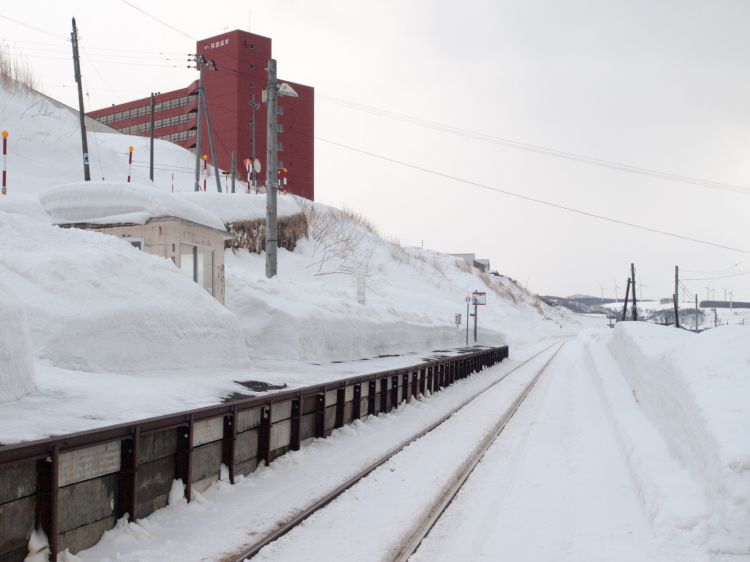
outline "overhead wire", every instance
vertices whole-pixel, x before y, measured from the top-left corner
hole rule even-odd
[[[745,254],[750,254],[750,250],[731,246],[662,230],[657,228],[647,226],[620,219],[614,218],[525,195],[485,184],[456,176],[361,149],[320,137],[314,136],[316,140],[357,153],[419,171],[489,191],[499,193],[538,204],[597,219],[645,231],[713,247]]]
[[[197,42],[196,38],[166,22],[135,5],[127,0],[120,0],[125,4],[152,19],[190,39]]]
[[[495,136],[448,125],[424,119],[342,99],[316,92],[316,98],[348,108],[413,124],[435,130],[449,133],[481,141],[545,155],[616,170],[623,172],[642,175],[670,181],[685,183],[710,189],[732,192],[744,195],[750,195],[750,187],[704,179],[647,168],[619,162],[596,158],[580,154]]]

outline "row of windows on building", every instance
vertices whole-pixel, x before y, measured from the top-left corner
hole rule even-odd
[[[161,136],[158,138],[172,142],[176,142],[185,140],[196,136],[196,129],[189,129],[191,130],[181,131],[169,134],[170,135]]]
[[[141,116],[150,115],[151,108],[150,104],[130,109],[103,116],[98,118],[99,121],[105,124]],[[155,112],[171,109],[184,106],[196,100],[197,93],[161,102],[155,104]]]
[[[180,124],[186,122],[195,117],[194,113],[187,113],[160,119],[154,121],[154,130],[168,126]],[[149,122],[139,124],[121,128],[117,128],[124,134],[133,134],[137,135],[146,133],[150,133],[150,122]]]

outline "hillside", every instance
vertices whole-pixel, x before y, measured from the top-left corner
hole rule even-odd
[[[265,279],[263,255],[240,248],[226,251],[226,306],[222,306],[166,260],[145,254],[116,238],[94,232],[55,228],[56,220],[79,220],[82,202],[105,215],[146,215],[166,208],[195,209],[190,215],[207,225],[258,221],[264,216],[265,198],[261,195],[192,192],[192,153],[169,143],[156,141],[157,174],[151,184],[142,155],[147,154],[148,139],[111,133],[89,133],[93,182],[81,188],[80,141],[76,116],[32,91],[5,89],[0,94],[0,127],[9,130],[9,194],[0,201],[0,229],[7,248],[0,256],[0,282],[13,290],[15,305],[27,318],[38,391],[29,383],[21,387],[29,394],[2,412],[0,441],[9,440],[23,424],[18,412],[46,407],[72,397],[96,411],[83,420],[72,408],[55,425],[56,432],[129,418],[126,398],[122,406],[101,398],[114,390],[139,397],[138,416],[214,402],[239,389],[234,381],[252,378],[298,385],[337,375],[327,370],[312,374],[305,365],[404,354],[421,354],[465,344],[466,296],[474,290],[486,290],[488,304],[479,310],[479,343],[517,345],[541,336],[560,336],[571,317],[551,309],[507,278],[483,275],[455,258],[427,250],[407,248],[381,238],[367,222],[356,215],[288,196],[280,196],[280,216],[304,216],[305,231],[298,233],[294,251],[279,250],[279,277]],[[134,182],[126,185],[128,145],[135,146]],[[52,431],[42,422],[23,431],[27,437]],[[175,377],[192,380],[190,388],[176,388]],[[358,283],[364,290],[364,305],[358,300]],[[455,313],[462,313],[462,326],[455,326]],[[366,370],[371,366],[363,363],[348,368]],[[5,390],[0,400],[17,397]]]

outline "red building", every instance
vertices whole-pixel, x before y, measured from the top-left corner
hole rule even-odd
[[[203,56],[215,70],[204,69],[204,87],[214,134],[218,167],[230,171],[232,151],[236,156],[238,177],[245,177],[244,160],[255,155],[262,163],[261,183],[264,183],[266,158],[266,104],[262,103],[262,92],[267,82],[266,65],[272,54],[272,39],[240,30],[236,30],[197,42],[197,53]],[[278,103],[278,169],[287,168],[288,191],[314,200],[314,88],[279,78],[293,87],[300,97],[280,97]],[[198,80],[182,89],[156,95],[154,134],[156,138],[168,140],[186,148],[195,150],[196,142]],[[127,134],[150,136],[150,97],[136,100],[89,112],[89,116]],[[202,130],[202,152],[210,155],[208,133],[204,120]],[[261,106],[255,111],[255,151],[252,138],[253,100]]]

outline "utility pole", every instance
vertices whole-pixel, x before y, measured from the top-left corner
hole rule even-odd
[[[216,154],[213,134],[207,102],[205,95],[205,87],[204,89],[203,101],[204,107],[203,107],[206,119],[206,123],[208,130],[209,142],[211,154],[211,157],[214,168],[215,179],[218,193],[222,192],[220,181],[218,163],[216,158]],[[211,69],[215,69],[215,67]]]
[[[696,292],[695,299],[695,332],[698,333],[698,296]]]
[[[235,153],[233,150],[231,153],[231,193],[235,193],[235,186],[236,170]]]
[[[276,63],[275,59],[269,59],[267,68],[268,76],[267,88],[264,92],[264,100],[267,104],[267,120],[266,199],[266,275],[269,279],[277,274],[277,254],[278,240],[277,217],[277,177],[278,173],[277,156],[278,147],[277,140],[277,96],[299,97],[297,93],[289,84],[277,82]]]
[[[631,263],[631,282],[633,298],[632,311],[632,320],[637,322],[637,311],[636,288],[636,281],[634,263]]]
[[[155,114],[155,95],[152,91],[151,95],[150,118],[150,162],[149,169],[150,179],[153,183],[154,177],[154,136]]]
[[[74,72],[75,80],[77,84],[78,93],[79,109],[80,126],[82,141],[82,152],[84,172],[84,177],[85,181],[90,181],[89,156],[88,150],[83,99],[82,85],[78,45],[78,36],[75,18],[72,18],[72,28],[71,39],[73,52]]]
[[[626,320],[627,308],[630,290],[631,283],[631,279],[627,277],[626,290],[624,305],[622,315],[622,321]]]
[[[675,327],[680,329],[679,310],[678,300],[679,282],[679,266],[675,265],[675,287],[673,297],[675,317]]]
[[[478,329],[477,325],[478,319],[478,306],[476,302],[475,301],[474,308],[474,339],[475,345],[477,342],[477,333]]]
[[[465,342],[466,347],[468,347],[469,339],[469,334],[470,302],[471,298],[467,296],[466,299],[467,312],[466,313],[466,344]]]
[[[201,157],[202,141],[202,106],[204,75],[204,65],[200,63],[203,58],[201,55],[196,55],[195,62],[199,71],[198,99],[197,110],[196,136],[195,159],[195,176],[194,191],[201,191],[200,180]]]
[[[276,62],[273,58],[268,60],[268,80],[266,92],[267,108],[267,125],[266,192],[266,275],[269,279],[277,274],[277,204],[276,182],[277,170],[277,89]]]

